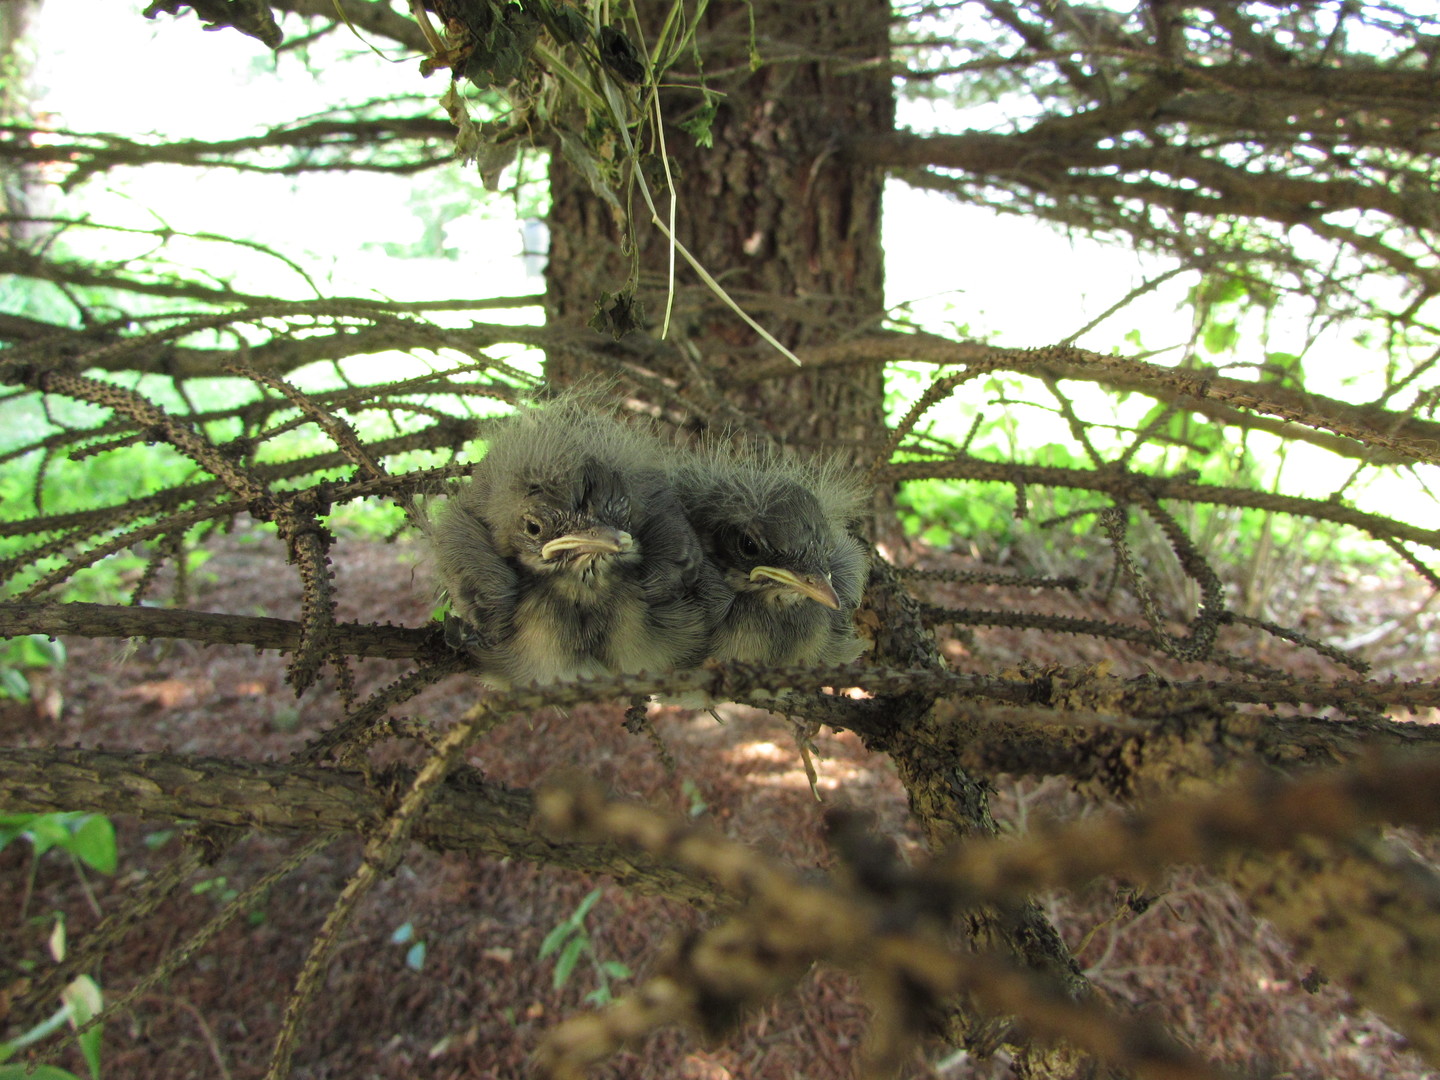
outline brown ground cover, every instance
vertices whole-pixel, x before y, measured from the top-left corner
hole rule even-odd
[[[704,919],[686,907],[548,869],[413,848],[398,871],[370,894],[345,938],[295,1065],[297,1078],[505,1078],[529,1075],[525,1061],[549,1026],[583,1008],[599,980],[585,960],[565,986],[552,986],[553,962],[536,959],[541,941],[598,883],[605,891],[587,919],[594,959],[619,961],[641,974],[669,935]],[[1182,868],[1164,882],[1099,882],[1085,892],[1043,898],[1048,911],[1102,992],[1164,1019],[1205,1055],[1248,1072],[1336,1079],[1429,1076],[1401,1038],[1329,986],[1303,990],[1305,970],[1225,886]],[[558,767],[579,766],[618,794],[689,814],[801,867],[829,864],[820,825],[825,805],[865,806],[912,851],[916,842],[892,768],[851,735],[825,732],[817,739],[820,803],[813,797],[786,721],[765,712],[727,706],[723,725],[704,714],[661,708],[653,720],[678,765],[669,776],[647,740],[625,734],[619,705],[548,711],[506,724],[476,745],[470,761],[493,779],[528,786]],[[0,735],[8,745],[71,744],[283,759],[337,716],[331,675],[297,701],[283,682],[283,658],[246,649],[75,640],[67,666],[26,706],[0,711]],[[351,838],[315,856],[197,958],[106,1029],[103,1076],[116,1080],[243,1079],[261,1076],[285,1000],[313,935],[358,858],[359,842]],[[824,1080],[851,1076],[867,1016],[856,985],[845,974],[820,968],[791,996],[771,1004],[722,1045],[706,1047],[688,1032],[667,1031],[594,1072],[595,1077],[698,1080]],[[22,842],[0,854],[0,988],[47,960],[45,943],[59,911],[77,938],[177,848],[164,823],[119,819],[120,869],[113,879],[79,871],[57,852],[35,862]],[[1368,646],[1382,673],[1427,674],[1429,628],[1420,592],[1349,570],[1308,581],[1297,615],[1315,635],[1332,640],[1382,627]],[[111,955],[97,976],[107,990],[119,991],[215,912],[228,890],[245,887],[293,847],[292,840],[257,835],[236,846]],[[418,625],[429,616],[428,583],[414,547],[348,539],[336,548],[335,567],[342,618]],[[243,614],[298,615],[299,590],[272,543],[232,536],[196,576],[190,607]],[[1153,658],[1090,639],[982,629],[966,639],[944,639],[956,665],[994,673],[1026,663],[1114,663],[1123,674],[1155,666]],[[1037,815],[1094,812],[1061,781],[997,778],[996,809],[1007,828],[1020,828]],[[943,586],[938,602],[1095,615],[1094,597],[990,587]],[[471,680],[454,677],[406,706],[408,715],[445,726],[484,691]],[[912,1077],[999,1077],[1008,1067],[929,1047],[916,1053]],[[1300,674],[1330,672],[1328,663],[1285,643],[1250,641],[1251,655]],[[361,694],[393,680],[400,665],[368,661],[355,668]],[[908,552],[903,561],[976,570],[977,561],[940,552]],[[1154,899],[1137,910],[1125,901],[1133,886]],[[398,745],[380,755],[418,760],[417,748]],[[414,943],[424,943],[423,964],[406,964]],[[67,1053],[63,1063],[83,1074],[79,1056]]]

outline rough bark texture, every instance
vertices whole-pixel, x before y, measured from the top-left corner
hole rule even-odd
[[[893,95],[883,60],[888,48],[889,5],[875,0],[846,0],[834,3],[755,2],[753,20],[766,36],[754,43],[764,64],[749,71],[749,6],[735,3],[713,3],[701,34],[708,86],[724,92],[713,126],[713,148],[703,148],[675,125],[700,106],[699,95],[670,92],[665,136],[678,193],[677,234],[709,271],[774,335],[791,348],[846,336],[874,324],[883,312],[883,268],[880,235],[881,168],[853,163],[836,151],[850,130],[888,130],[893,124]],[[686,384],[710,376],[725,395],[760,417],[773,432],[797,444],[823,443],[827,451],[863,461],[882,424],[882,377],[879,368],[799,373],[764,385],[734,378],[736,367],[774,353],[681,264],[671,337],[710,372],[680,368],[663,373]],[[580,327],[591,315],[601,291],[618,292],[631,272],[631,261],[621,253],[622,231],[608,208],[557,152],[553,158],[548,314],[554,322]],[[641,299],[655,328],[663,318],[669,249],[637,197],[634,210]],[[589,371],[552,352],[549,373],[564,382]],[[796,62],[779,58],[799,53],[819,59]]]
[[[385,820],[391,801],[413,781],[414,770],[398,767],[373,775],[333,768],[311,768],[165,753],[113,753],[75,749],[29,750],[0,751],[8,811],[18,813],[58,813],[79,806],[103,813],[126,813],[157,821],[187,820],[210,827],[233,827],[283,833],[326,834],[373,829]],[[713,904],[715,892],[703,881],[645,857],[592,844],[547,839],[533,828],[533,794],[484,780],[473,770],[460,770],[443,785],[415,828],[413,839],[435,850],[473,851],[504,858],[519,857],[547,865],[566,865],[582,873],[609,874],[628,888],[660,893],[695,905]]]
[[[0,80],[0,123],[24,125],[33,121],[31,75],[33,57],[26,38],[31,21],[39,12],[40,0],[7,0],[0,8],[0,60],[3,64],[3,76]],[[17,242],[33,239],[39,231],[27,217],[40,217],[50,212],[50,199],[45,185],[38,183],[33,165],[17,163],[3,178],[0,191],[7,220],[0,223],[0,239]],[[22,136],[17,142],[29,142]]]

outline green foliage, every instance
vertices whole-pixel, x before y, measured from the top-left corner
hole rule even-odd
[[[239,890],[232,885],[224,875],[217,876],[200,880],[191,886],[191,894],[197,896],[208,895],[212,897],[218,906],[224,907],[234,902],[240,894]],[[262,907],[257,905],[246,913],[247,924],[257,926],[266,922],[266,915]]]
[[[96,871],[109,875],[115,872],[118,855],[113,824],[103,815],[72,812],[39,814],[0,814],[0,850],[16,839],[24,839],[30,843],[37,858],[54,848],[64,851]]]
[[[707,90],[704,94],[704,101],[691,116],[678,125],[693,138],[697,146],[706,149],[713,149],[713,136],[712,127],[718,112],[719,96]]]
[[[211,878],[203,879],[191,886],[191,894],[197,896],[210,894],[214,896],[217,902],[222,906],[230,903],[238,897],[239,891],[229,884],[227,878],[221,874]]]
[[[62,993],[65,1008],[69,1009],[69,1020],[77,1029],[87,1023],[103,1009],[103,997],[99,986],[93,979],[82,975],[70,983]],[[100,1080],[100,1043],[102,1028],[98,1025],[76,1037],[92,1080]]]
[[[905,484],[897,499],[902,524],[907,534],[937,547],[950,546],[956,537],[987,537],[996,541],[1008,526],[996,500],[1005,497],[1007,485],[995,484],[977,485],[959,481],[937,480]]]
[[[598,985],[583,997],[587,1003],[599,1006],[612,1000],[611,981],[628,979],[633,974],[626,965],[617,961],[599,959],[595,952],[593,942],[585,923],[586,918],[603,893],[603,888],[597,887],[584,897],[571,915],[552,929],[543,940],[538,955],[542,960],[558,952],[552,979],[553,986],[558,989],[566,985],[583,957],[589,960]]]
[[[687,801],[687,815],[693,818],[703,815],[708,809],[708,804],[703,797],[698,785],[688,777],[682,780],[682,794]]]
[[[406,966],[412,970],[417,972],[423,969],[427,953],[427,947],[424,941],[417,938],[413,924],[408,920],[393,931],[390,938],[391,944],[406,945],[405,962]]]
[[[1125,458],[1130,469],[1162,476],[1189,476],[1207,485],[1281,491],[1288,460],[1293,478],[1316,479],[1308,447],[1290,447],[1265,433],[1245,432],[1138,394],[1105,395],[1088,385],[1065,383],[1061,389],[1086,425],[1087,439],[1105,462]],[[1040,560],[1046,573],[1101,552],[1105,545],[1094,536],[1096,511],[1109,503],[1103,495],[1064,488],[1029,487],[1024,494],[1024,519],[1015,516],[1020,503],[1013,485],[997,481],[930,480],[906,483],[897,492],[897,509],[907,534],[935,547],[968,549],[974,556],[994,559],[1017,549],[1025,559]],[[983,383],[989,399],[981,406],[954,397],[929,410],[905,442],[896,460],[921,460],[931,454],[950,455],[962,448],[980,460],[1021,462],[1077,470],[1094,469],[1094,462],[1074,437],[1056,438],[1057,431],[1068,432],[1050,393],[1037,379],[998,373]],[[1272,562],[1274,549],[1300,550],[1339,565],[1391,564],[1394,557],[1352,530],[1329,530],[1257,509],[1182,503],[1170,507],[1202,551],[1227,566],[1247,568],[1238,577],[1253,589],[1257,560]],[[1258,327],[1245,320],[1261,318],[1274,297],[1263,285],[1217,274],[1195,289],[1199,337],[1221,346],[1233,340],[1253,343]],[[886,402],[889,421],[896,424],[938,375],[931,367],[900,365],[889,373]],[[1280,349],[1266,351],[1264,364],[1250,365],[1258,380],[1303,386],[1302,356]],[[1158,564],[1174,563],[1165,540],[1141,516],[1131,539],[1154,551]]]
[[[25,635],[0,642],[0,700],[7,699],[25,702],[30,701],[30,685],[24,673],[28,670],[61,668],[66,660],[66,651],[62,642],[39,635]]]
[[[36,860],[54,848],[67,852],[71,857],[99,872],[113,875],[118,861],[113,824],[102,815],[74,813],[0,814],[0,850],[18,838],[30,842]],[[61,1006],[54,1014],[8,1041],[0,1041],[0,1063],[6,1062],[18,1051],[48,1036],[67,1023],[78,1029],[103,1010],[103,997],[97,982],[83,974],[67,985],[61,993]],[[9,1080],[37,1076],[51,1080],[76,1080],[72,1072],[56,1067],[0,1064],[0,1080]],[[100,1045],[102,1026],[98,1025],[76,1037],[91,1080],[100,1079]],[[68,947],[64,915],[58,913],[49,940],[49,950],[55,961],[63,960]],[[19,965],[25,970],[28,961]]]
[[[381,499],[366,499],[335,507],[328,521],[338,535],[352,535],[373,540],[385,540],[395,536],[407,527],[407,519],[403,510],[393,502]]]
[[[1021,417],[1013,402],[1028,397],[1034,381],[998,373],[985,380],[984,388],[1002,407],[986,409],[951,398],[939,404],[924,415],[896,460],[921,460],[930,453],[952,454],[963,445],[974,456],[995,461],[1022,460],[1060,467],[1083,467],[1088,464],[1070,444],[1036,438],[1053,432],[1053,419],[1038,428]],[[929,480],[904,484],[897,493],[897,510],[906,533],[938,548],[966,546],[977,554],[990,556],[1014,544],[1021,534],[1034,532],[1033,524],[1016,520],[1016,497],[1013,485],[990,481]],[[893,365],[887,377],[886,411],[889,423],[897,423],[938,375],[930,365]],[[1061,516],[1095,504],[1095,496],[1059,489],[1030,495],[1051,501],[1042,517]],[[1075,532],[1088,532],[1088,524],[1072,525]]]
[[[78,453],[33,451],[10,459],[0,475],[0,518],[17,521],[38,514],[61,514],[119,505],[204,478],[193,462],[164,445],[118,445],[96,454],[83,452],[94,437],[74,438]],[[0,401],[0,453],[102,423],[101,412],[63,400],[12,399]],[[126,603],[152,558],[150,549],[138,547],[118,551],[73,575],[58,591],[58,599],[77,602]],[[137,388],[151,400],[180,416],[257,400],[254,383],[239,379],[208,379],[189,383],[183,400],[172,381],[144,377]],[[334,453],[335,443],[308,423],[284,430],[300,416],[298,410],[286,407],[271,413],[264,426],[281,430],[280,436],[260,442],[253,459],[263,464]],[[387,539],[405,530],[405,516],[392,501],[377,499],[337,506],[329,523],[337,531]],[[367,442],[396,435],[400,426],[395,414],[377,409],[345,414],[359,437]],[[497,403],[474,404],[454,395],[423,394],[423,408],[469,416],[501,408]],[[332,367],[317,367],[296,373],[292,379],[309,393],[343,389],[346,381]],[[395,471],[433,466],[449,460],[447,451],[415,451],[390,456],[384,464]],[[253,433],[229,418],[196,425],[219,446]],[[25,588],[39,575],[63,565],[69,551],[40,560],[9,583],[12,593]],[[0,653],[0,693],[21,698],[23,680],[5,653]],[[0,537],[0,558],[18,557],[38,544],[34,537]],[[208,552],[192,547],[186,552],[186,571],[193,574],[211,557]],[[352,471],[344,464],[311,475],[317,478],[341,479]],[[398,374],[393,359],[379,362],[390,376]],[[201,525],[187,535],[187,546],[200,539]],[[423,368],[408,357],[404,362],[416,371]],[[110,538],[103,532],[94,537],[97,544]]]
[[[62,1005],[54,1014],[9,1041],[0,1042],[0,1062],[5,1062],[18,1051],[46,1037],[66,1024],[78,1029],[103,1009],[103,997],[99,985],[89,976],[81,975],[70,983],[61,993]],[[0,1080],[26,1080],[37,1077],[41,1080],[77,1080],[74,1073],[58,1067],[46,1065],[32,1066],[22,1064],[0,1064]],[[104,1025],[98,1025],[78,1036],[77,1040],[91,1080],[100,1080],[100,1045]]]

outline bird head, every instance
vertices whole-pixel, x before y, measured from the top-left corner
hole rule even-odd
[[[736,591],[755,593],[763,601],[780,606],[812,601],[834,610],[842,606],[833,583],[831,562],[835,539],[818,500],[808,489],[793,481],[770,485],[759,500],[734,499],[730,505],[744,513],[727,515],[727,519],[716,523],[713,532],[713,556]]]
[[[633,494],[622,471],[590,456],[564,463],[550,462],[545,469],[529,469],[503,478],[492,491],[486,515],[502,555],[516,557],[526,568],[538,573],[592,573],[613,562],[627,562],[639,557],[631,530]]]

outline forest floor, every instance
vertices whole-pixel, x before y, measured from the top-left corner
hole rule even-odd
[[[411,848],[399,870],[366,897],[338,952],[296,1062],[295,1076],[306,1078],[510,1078],[530,1075],[525,1063],[543,1034],[601,988],[597,962],[616,961],[642,974],[670,936],[704,919],[686,907],[548,868]],[[1300,985],[1309,968],[1225,886],[1192,869],[1143,885],[1159,899],[1137,915],[1117,881],[1040,899],[1095,984],[1105,994],[1166,1022],[1208,1058],[1249,1073],[1333,1080],[1433,1077],[1392,1031],[1329,984],[1310,994]],[[708,715],[661,707],[652,719],[678,766],[668,775],[647,739],[626,735],[620,705],[545,711],[496,729],[471,751],[470,760],[492,780],[525,787],[563,766],[580,766],[615,794],[684,813],[800,867],[829,864],[820,826],[827,806],[864,806],[911,851],[918,850],[894,769],[851,734],[821,733],[817,803],[784,718],[742,707],[723,707],[724,725]],[[328,676],[297,701],[285,683],[283,657],[232,647],[71,640],[64,670],[37,680],[36,704],[0,710],[0,736],[7,745],[81,745],[283,760],[338,716],[334,679]],[[285,1000],[314,934],[359,857],[359,842],[346,838],[313,857],[193,960],[104,1030],[105,1080],[251,1080],[262,1075]],[[715,1047],[681,1031],[665,1031],[593,1071],[592,1076],[633,1080],[838,1080],[853,1074],[867,1019],[857,984],[845,974],[822,967]],[[23,842],[0,853],[0,997],[27,964],[43,967],[57,911],[75,941],[179,849],[171,827],[121,817],[119,870],[112,878],[81,870],[58,851],[36,860]],[[1433,677],[1434,625],[1424,587],[1407,571],[1385,581],[1363,570],[1307,566],[1293,581],[1251,582],[1251,589],[1289,595],[1291,622],[1324,641],[1355,643],[1382,675]],[[257,834],[230,850],[110,954],[97,977],[107,992],[119,992],[294,847],[295,840]],[[420,626],[431,615],[430,587],[415,546],[348,538],[333,557],[342,618]],[[195,573],[186,607],[242,614],[299,615],[299,585],[271,537],[242,533],[221,540],[215,556]],[[942,639],[952,662],[967,670],[1002,672],[1023,664],[1110,664],[1123,676],[1162,666],[1118,643],[1018,630],[977,629],[966,640]],[[1088,616],[1125,614],[1098,598],[1107,568],[1098,566],[1080,594],[984,586],[933,586],[936,603]],[[1019,829],[1037,815],[1073,815],[1093,808],[1060,781],[997,777],[995,810],[1004,827]],[[541,941],[598,885],[604,892],[586,920],[591,949],[564,986],[554,987],[554,959],[538,960]],[[471,679],[456,676],[406,705],[406,714],[444,726],[485,692]],[[1002,1077],[1008,1065],[928,1046],[916,1050],[911,1078]],[[1251,636],[1246,654],[1300,675],[1337,673],[1332,664],[1284,641]],[[916,549],[896,561],[932,567],[1003,570],[956,554]],[[362,696],[402,673],[398,663],[367,661],[354,666]],[[414,747],[395,747],[379,757],[418,760]],[[67,1050],[59,1062],[84,1075],[79,1055]]]

